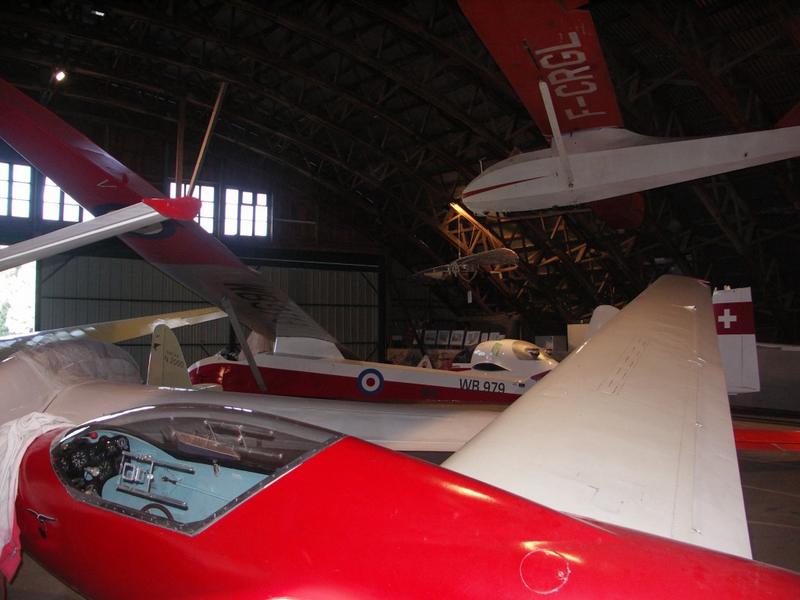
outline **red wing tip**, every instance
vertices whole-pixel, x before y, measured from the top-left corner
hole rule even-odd
[[[199,213],[201,205],[201,201],[191,196],[185,196],[174,198],[143,198],[142,202],[167,217],[178,220],[191,220]]]

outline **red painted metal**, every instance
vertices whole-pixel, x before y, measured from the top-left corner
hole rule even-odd
[[[800,125],[800,103],[798,103],[783,116],[775,125],[776,128],[797,126]]]
[[[776,452],[800,452],[800,430],[792,429],[764,428],[734,426],[734,438],[737,450],[750,450]]]
[[[480,0],[458,0],[462,10],[528,110],[540,131],[549,136],[551,132],[538,85],[541,79],[549,84],[560,129],[565,133],[590,128],[623,126],[623,122],[612,84],[590,13],[574,8],[586,2],[563,2],[556,0],[499,0],[491,2]]]
[[[732,302],[730,303],[714,303],[713,308],[717,331],[718,335],[742,335],[755,334],[753,302]]]
[[[645,203],[644,196],[639,192],[592,202],[589,206],[593,212],[610,226],[616,229],[635,229],[640,227],[644,221],[645,211]]]
[[[558,598],[693,599],[797,598],[800,576],[783,570],[624,529],[572,518],[457,474],[350,438],[336,442],[240,505],[206,529],[192,537],[74,500],[67,492],[49,465],[50,433],[31,445],[22,463],[17,509],[24,549],[47,568],[89,598],[124,600],[138,598],[248,599],[279,598],[535,598],[548,593]],[[42,527],[27,509],[56,518]]]
[[[472,404],[510,404],[519,397],[520,393],[502,393],[395,381],[384,379],[383,384],[377,392],[367,393],[359,387],[357,377],[327,374],[263,367],[259,367],[267,387],[268,393],[276,395],[334,399],[400,402],[446,402]],[[221,384],[225,391],[252,393],[261,393],[247,365],[226,363],[200,365],[189,372],[190,379],[193,384]],[[513,386],[509,382],[508,389]]]
[[[174,219],[186,221],[193,219],[199,213],[201,206],[201,202],[199,199],[189,196],[174,198],[146,198],[141,201],[146,204],[163,215]]]

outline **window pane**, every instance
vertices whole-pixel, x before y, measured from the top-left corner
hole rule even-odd
[[[266,206],[256,206],[255,231],[255,235],[263,237],[267,235],[268,213],[268,210]]]
[[[60,208],[59,204],[47,203],[47,202],[43,204],[42,211],[42,218],[45,220],[52,220],[56,221],[60,219],[59,208]]]
[[[202,217],[200,221],[200,225],[209,233],[213,233],[213,219]]]
[[[64,205],[64,213],[63,220],[67,222],[78,222],[80,219],[79,208],[76,206],[72,206]]]
[[[16,200],[23,200],[28,201],[30,198],[30,183],[20,183],[16,181],[12,183],[12,198]]]
[[[258,193],[260,194],[257,194],[257,204],[260,206],[266,206],[267,204],[267,198],[266,194],[262,193]]]
[[[265,237],[267,236],[267,222],[256,222],[255,225],[255,232],[254,232],[256,236]]]
[[[224,222],[224,235],[236,235],[238,232],[238,221],[234,218],[226,218]]]
[[[250,192],[243,192],[242,195],[242,200],[243,204],[253,205],[253,194]]]
[[[13,180],[19,182],[30,183],[31,179],[31,167],[26,165],[13,165]]]
[[[8,163],[0,162],[0,216],[8,216],[9,205],[8,201],[9,193],[9,188],[8,183],[10,167]]]
[[[60,204],[61,198],[61,193],[58,187],[51,185],[45,185],[43,192],[43,200],[45,204]]]
[[[28,200],[18,200],[14,199],[12,202],[12,209],[11,214],[15,217],[22,217],[26,218],[29,217],[30,208]]]
[[[239,197],[239,190],[232,188],[227,188],[225,194],[225,198],[226,204],[232,204],[237,205]]]

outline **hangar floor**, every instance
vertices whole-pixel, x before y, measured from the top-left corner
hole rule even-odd
[[[800,461],[791,455],[774,457],[756,452],[741,452],[738,457],[750,532],[753,555],[758,560],[800,572]],[[76,600],[81,598],[50,575],[29,557],[24,556],[22,568],[8,590],[8,600]],[[447,456],[440,453],[419,456],[432,462],[440,462]]]

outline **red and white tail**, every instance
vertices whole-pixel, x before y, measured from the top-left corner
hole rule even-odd
[[[760,382],[756,346],[754,319],[751,288],[744,288],[715,290],[713,294],[713,305],[722,362],[724,367],[728,394],[756,392],[760,391]]]

